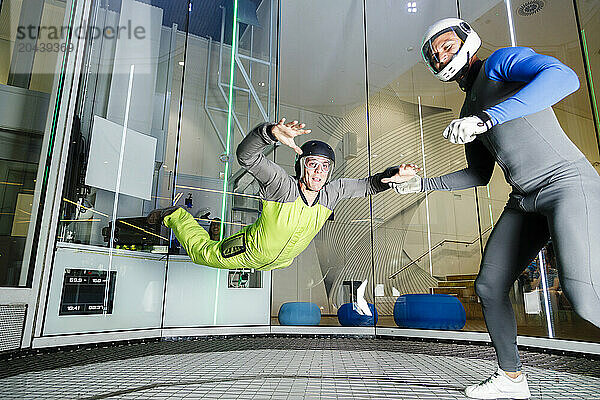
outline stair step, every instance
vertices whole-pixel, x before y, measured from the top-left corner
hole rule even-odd
[[[457,275],[447,275],[446,277],[446,281],[453,281],[470,280],[474,280],[477,278],[478,274],[459,274]]]
[[[441,287],[473,287],[474,285],[474,280],[455,280],[457,281],[451,280],[453,281],[442,281],[438,282],[438,286]]]
[[[436,294],[452,294],[457,295],[462,294],[462,290],[468,288],[464,287],[435,287],[431,288],[431,293]]]
[[[475,296],[475,292],[473,287],[432,287],[429,293],[436,294],[443,294],[456,295],[460,297],[470,297]]]

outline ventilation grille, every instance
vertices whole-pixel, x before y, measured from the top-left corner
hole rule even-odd
[[[11,350],[19,349],[22,337],[23,328],[25,320],[27,305],[23,304],[21,305],[0,305],[0,352]]]
[[[529,16],[533,15],[537,13],[543,8],[545,4],[543,0],[532,0],[524,3],[519,6],[517,10],[517,14],[521,16]]]

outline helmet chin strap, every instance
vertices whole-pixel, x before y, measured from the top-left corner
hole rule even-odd
[[[454,80],[458,83],[462,91],[466,91],[465,82],[465,78],[466,78],[468,74],[467,75],[470,65],[470,60],[471,56],[467,50],[467,62],[455,76]]]

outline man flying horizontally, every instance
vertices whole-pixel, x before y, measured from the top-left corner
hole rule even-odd
[[[148,223],[153,225],[163,223],[171,229],[194,263],[216,268],[229,269],[248,268],[266,270],[287,267],[309,244],[325,223],[337,203],[342,199],[368,196],[389,189],[391,183],[401,183],[413,177],[418,169],[412,165],[391,167],[382,172],[363,179],[342,178],[328,182],[335,162],[334,150],[327,144],[317,140],[311,140],[298,147],[293,140],[296,136],[309,133],[304,124],[294,121],[286,124],[284,118],[276,124],[264,123],[252,130],[237,148],[237,157],[239,164],[250,172],[259,183],[262,202],[262,211],[256,222],[241,229],[238,233],[220,241],[210,240],[208,233],[199,225],[191,214],[176,206],[152,211],[148,216]],[[262,150],[277,142],[290,146],[297,153],[295,165],[295,176],[289,176],[283,168],[265,157]]]

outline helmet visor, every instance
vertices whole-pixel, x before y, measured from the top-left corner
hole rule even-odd
[[[423,57],[435,73],[439,73],[453,58],[461,49],[466,39],[466,35],[465,32],[457,27],[449,27],[433,35],[430,39],[423,43],[422,50]]]

